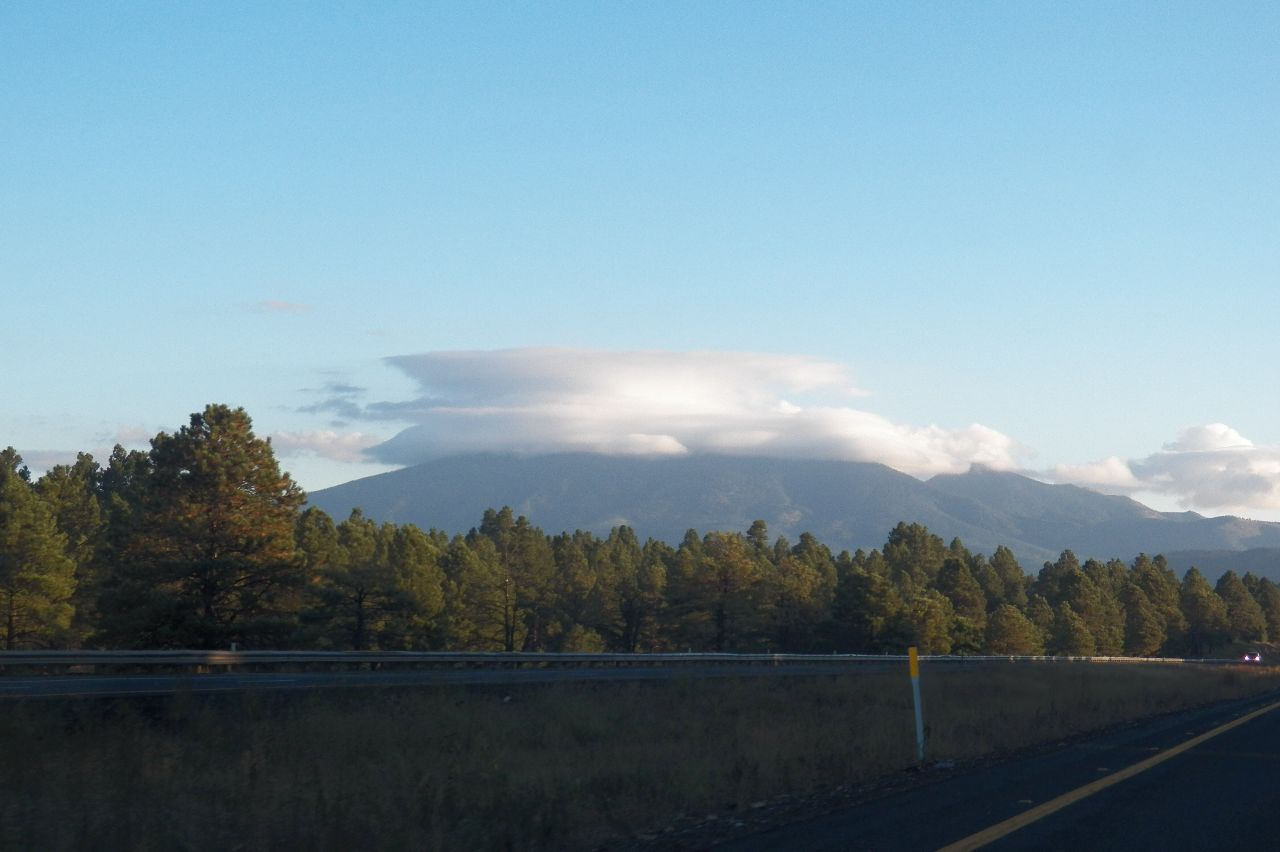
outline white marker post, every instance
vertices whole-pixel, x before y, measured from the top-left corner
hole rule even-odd
[[[921,697],[919,683],[919,660],[916,646],[911,646],[908,650],[910,676],[914,703],[915,723],[917,747],[917,757],[918,763],[923,764],[925,759],[925,741]]]

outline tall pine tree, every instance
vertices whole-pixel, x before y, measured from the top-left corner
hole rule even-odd
[[[143,480],[127,492],[138,501],[127,513],[130,520],[118,550],[113,582],[102,598],[105,632],[118,644],[139,647],[224,647],[233,642],[248,646],[279,647],[295,630],[290,594],[304,578],[295,550],[294,527],[305,495],[290,477],[279,469],[269,441],[255,437],[250,419],[243,409],[211,404],[173,435],[161,433],[154,438]]]

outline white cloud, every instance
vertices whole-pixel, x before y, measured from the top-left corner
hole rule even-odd
[[[1234,429],[1222,423],[1213,423],[1205,425],[1189,427],[1182,432],[1175,441],[1165,444],[1164,451],[1172,453],[1212,452],[1217,451],[1242,449],[1246,450],[1254,449],[1254,444]]]
[[[1147,486],[1135,476],[1127,462],[1114,455],[1100,461],[1076,465],[1059,465],[1054,469],[1052,478],[1057,481],[1077,484],[1112,493],[1135,493],[1143,490]]]
[[[1113,457],[1097,463],[1074,466],[1060,466],[1054,470],[1054,478],[1118,493],[1152,493],[1173,497],[1182,508],[1223,512],[1247,513],[1251,511],[1280,509],[1280,446],[1257,445],[1226,424],[1214,423],[1187,428],[1159,451],[1140,459],[1125,461]]]
[[[358,432],[344,433],[321,431],[293,432],[282,431],[273,433],[270,438],[273,449],[280,456],[312,455],[337,462],[371,462],[365,451],[382,442],[383,438]]]
[[[414,425],[370,452],[377,459],[392,464],[411,464],[442,455],[478,451],[544,452],[573,451],[643,454],[707,452],[881,462],[917,476],[964,471],[975,462],[998,468],[1014,468],[1017,447],[1010,438],[977,423],[960,430],[902,425],[844,403],[861,396],[844,365],[813,357],[754,353],[642,351],[624,352],[555,348],[432,353],[388,359],[419,384],[423,395],[409,402],[373,404],[365,410],[370,416],[407,420]]]

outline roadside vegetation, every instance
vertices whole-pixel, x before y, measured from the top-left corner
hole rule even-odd
[[[653,651],[900,652],[915,644],[925,653],[1206,656],[1280,637],[1280,588],[1269,579],[1227,572],[1213,585],[1194,567],[1178,578],[1159,555],[1080,560],[1070,550],[1030,574],[1007,547],[988,555],[970,552],[958,539],[947,543],[919,524],[899,523],[878,550],[834,553],[814,537],[772,538],[762,520],[743,531],[689,531],[678,545],[639,539],[623,525],[603,537],[584,532],[549,534],[507,508],[486,511],[466,535],[372,521],[358,510],[338,521],[305,504],[303,492],[278,466],[269,442],[255,437],[244,410],[211,404],[175,433],[158,433],[147,452],[116,448],[104,466],[86,454],[33,480],[16,451],[0,451],[0,648],[254,648],[649,652]]]
[[[603,849],[695,821],[733,821],[780,797],[802,797],[899,773],[913,764],[915,743],[908,677],[904,672],[829,676],[346,692],[247,694],[82,702],[7,701],[0,716],[0,846],[14,849],[255,850],[278,849]],[[931,760],[955,760],[1004,753],[1132,719],[1280,687],[1280,674],[1265,667],[1004,664],[945,669],[925,665],[922,676]]]

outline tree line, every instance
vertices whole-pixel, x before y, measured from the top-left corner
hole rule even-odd
[[[356,509],[338,521],[306,503],[302,490],[278,466],[269,441],[255,437],[245,410],[211,404],[173,434],[160,432],[146,452],[115,447],[104,467],[87,453],[34,479],[12,447],[0,453],[0,648],[261,648],[646,652],[650,651],[899,652],[915,644],[925,653],[1201,656],[1229,642],[1280,640],[1280,588],[1269,579],[1226,572],[1214,586],[1194,567],[1178,578],[1161,556],[1082,562],[1070,550],[1030,575],[1003,545],[989,557],[905,521],[890,531],[882,549],[835,552],[807,532],[793,543],[756,521],[745,531],[688,532],[675,547],[616,526],[605,538],[583,531],[548,534],[509,508],[490,509],[465,536],[373,521]]]

